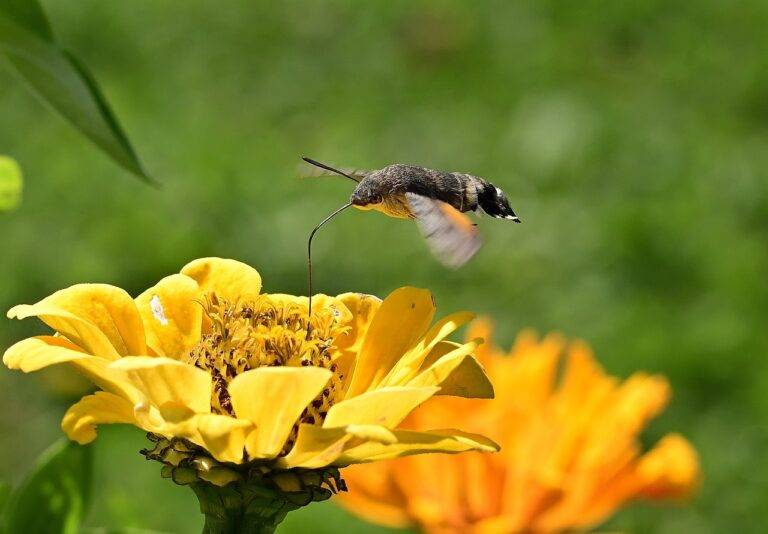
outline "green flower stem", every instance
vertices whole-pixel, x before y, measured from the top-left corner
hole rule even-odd
[[[347,489],[335,468],[327,468],[319,471],[302,471],[284,472],[271,476],[260,476],[253,473],[250,477],[219,485],[198,478],[194,481],[182,482],[191,487],[198,498],[201,511],[205,517],[204,534],[271,534],[290,512],[314,502],[326,500],[336,491]],[[180,482],[189,477],[189,469],[176,469],[174,480]]]
[[[201,512],[206,516],[203,534],[272,534],[289,512],[299,508],[301,504],[291,502],[280,495],[277,491],[252,485],[240,484],[229,484],[222,488],[206,482],[201,482],[190,485],[200,501]]]

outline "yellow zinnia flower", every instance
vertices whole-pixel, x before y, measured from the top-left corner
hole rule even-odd
[[[101,389],[70,407],[61,424],[69,438],[84,444],[95,439],[97,424],[128,423],[147,431],[155,446],[144,454],[165,464],[164,474],[181,483],[247,483],[255,478],[275,489],[299,495],[297,501],[326,498],[342,484],[334,467],[427,452],[497,451],[497,446],[485,437],[456,430],[410,431],[397,427],[414,408],[436,394],[491,398],[494,390],[472,353],[478,343],[455,344],[442,340],[472,316],[465,313],[453,314],[430,327],[435,309],[429,291],[401,287],[383,301],[371,296],[349,293],[335,297],[316,295],[311,320],[307,316],[307,297],[261,293],[261,277],[254,269],[238,261],[209,258],[193,261],[176,274],[165,278],[134,300],[123,290],[109,285],[83,284],[61,290],[33,305],[19,305],[7,312],[10,318],[38,317],[57,333],[23,340],[7,350],[2,361],[10,368],[28,372],[64,362],[88,377]],[[210,491],[209,487],[197,486],[195,492]]]
[[[349,510],[373,522],[398,527],[414,525],[429,533],[465,533],[560,532],[597,526],[630,499],[675,499],[688,497],[700,477],[697,454],[688,441],[676,434],[668,435],[644,455],[637,436],[649,420],[663,409],[671,393],[665,378],[638,373],[623,382],[605,374],[583,343],[568,343],[553,334],[539,341],[532,332],[521,333],[509,354],[487,344],[480,347],[477,354],[496,386],[497,398],[493,401],[450,399],[435,400],[413,412],[405,424],[419,427],[448,419],[460,422],[461,427],[496,438],[503,449],[495,455],[470,454],[459,457],[413,457],[367,466],[354,466],[344,472],[351,491],[341,501]],[[487,322],[475,322],[468,336],[488,338],[492,331]],[[564,365],[560,380],[557,376],[561,361]]]

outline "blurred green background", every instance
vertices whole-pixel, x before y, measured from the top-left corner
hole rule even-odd
[[[306,292],[305,241],[312,226],[347,198],[351,185],[342,179],[297,180],[301,154],[342,166],[373,168],[397,161],[474,172],[505,188],[524,225],[484,218],[479,222],[487,243],[476,259],[456,273],[445,270],[431,258],[414,225],[370,213],[346,212],[317,237],[315,252],[317,290],[331,294],[352,290],[382,295],[405,284],[431,288],[442,314],[464,308],[491,315],[499,325],[498,342],[509,345],[519,329],[557,330],[589,341],[608,371],[623,377],[639,369],[668,375],[675,393],[672,405],[643,435],[649,444],[671,429],[688,436],[700,452],[705,480],[699,496],[688,508],[636,505],[619,513],[605,528],[637,532],[759,532],[768,494],[768,395],[768,179],[768,3],[761,0],[602,2],[316,1],[256,2],[43,1],[59,39],[90,65],[144,162],[163,188],[151,189],[115,165],[31,95],[7,69],[0,70],[0,153],[16,158],[25,173],[24,201],[16,211],[0,215],[0,309],[31,302],[71,284],[86,281],[110,282],[136,294],[197,256],[216,255],[244,260],[261,270],[267,291]],[[136,453],[146,442],[138,430],[104,427],[95,445],[97,460],[94,506],[87,524],[107,528],[127,526],[177,533],[198,532],[202,520],[191,492],[159,478],[159,467]],[[49,372],[35,377],[0,371],[0,479],[17,482],[37,455],[60,435],[59,421],[72,395],[70,382]],[[280,532],[370,532],[370,528],[327,503],[293,514]],[[45,329],[33,322],[2,322],[0,347]]]

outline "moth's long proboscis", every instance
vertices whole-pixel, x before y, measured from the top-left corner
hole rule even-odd
[[[313,289],[312,278],[312,268],[311,253],[312,241],[317,231],[323,226],[337,215],[352,205],[352,203],[350,202],[337,209],[319,223],[311,232],[308,241],[308,246],[307,250],[308,256],[308,296],[309,300],[308,305],[308,322],[307,337],[311,332],[311,324],[312,302]]]

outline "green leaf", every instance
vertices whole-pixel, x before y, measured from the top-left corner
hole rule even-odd
[[[19,203],[21,199],[22,185],[23,182],[20,168],[16,161],[9,157],[4,156],[0,156],[0,211],[6,211],[14,209]]]
[[[94,78],[81,62],[54,41],[50,27],[37,0],[0,0],[0,54],[4,55],[28,86],[54,109],[67,119],[87,137],[124,168],[148,182],[152,181],[143,168],[134,150],[116,119]]]
[[[78,533],[89,501],[93,459],[91,448],[61,439],[41,455],[35,467],[22,484],[12,495],[9,501],[6,516],[6,533],[27,532],[74,534]]]
[[[27,0],[3,0],[0,3],[0,8],[13,16],[16,21],[24,26],[31,31],[36,33],[42,38],[48,41],[53,41],[53,35],[48,21],[39,3],[35,0],[31,1]]]

